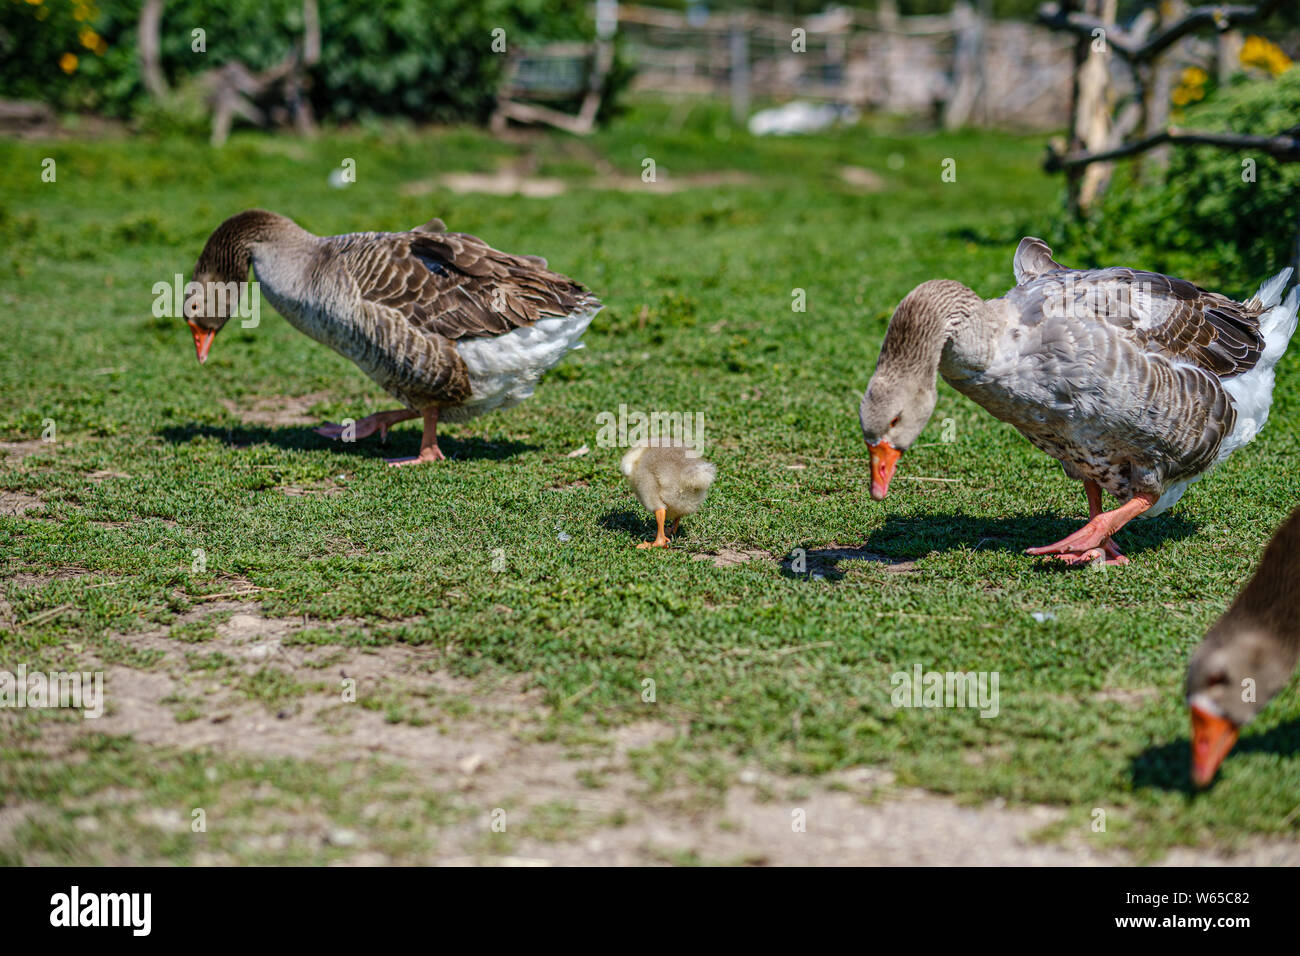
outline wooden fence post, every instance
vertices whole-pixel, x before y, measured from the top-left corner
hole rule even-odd
[[[945,106],[943,117],[944,129],[955,130],[969,122],[975,107],[984,90],[984,34],[990,5],[989,0],[981,0],[981,10],[977,13],[966,0],[961,0],[954,7],[951,16],[957,35],[957,42],[954,69],[954,89]]]
[[[747,121],[750,107],[750,82],[748,24],[744,14],[739,13],[734,15],[731,21],[729,41],[729,64],[731,109],[733,121],[740,125]]]
[[[1078,106],[1073,137],[1088,151],[1099,151],[1112,147],[1111,105],[1110,100],[1109,48],[1104,33],[1090,41],[1088,53],[1080,71],[1078,86]],[[1078,182],[1077,205],[1082,212],[1089,209],[1104,189],[1112,173],[1112,163],[1098,163],[1087,166]],[[1115,25],[1118,0],[1088,0],[1087,11],[1105,24],[1102,30],[1108,30]]]
[[[160,24],[164,0],[145,0],[141,10],[137,32],[138,53],[140,58],[142,80],[147,92],[156,100],[163,100],[168,95],[168,88],[160,63]]]

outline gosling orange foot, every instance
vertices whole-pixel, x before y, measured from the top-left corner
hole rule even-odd
[[[654,542],[641,542],[636,545],[637,549],[660,548],[668,547],[671,543],[665,532],[666,508],[655,509],[657,532]],[[675,534],[679,519],[674,521],[672,529]]]

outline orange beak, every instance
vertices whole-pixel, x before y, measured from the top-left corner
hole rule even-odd
[[[889,484],[893,476],[898,461],[902,453],[884,440],[869,446],[871,465],[871,497],[877,501],[882,500],[887,496]]]
[[[1211,782],[1218,768],[1238,738],[1239,728],[1230,721],[1193,704],[1190,708],[1192,729],[1192,778],[1197,788],[1204,788]]]
[[[205,330],[192,321],[187,320],[193,334],[198,361],[201,365],[206,361],[212,342],[215,336],[215,331]]]

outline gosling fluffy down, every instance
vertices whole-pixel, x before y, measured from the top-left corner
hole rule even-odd
[[[634,490],[641,504],[656,515],[657,534],[654,546],[664,546],[668,543],[664,531],[664,521],[677,522],[681,517],[695,513],[703,502],[716,476],[716,466],[706,461],[695,451],[680,443],[658,445],[642,444],[631,448],[622,459],[620,469]]]

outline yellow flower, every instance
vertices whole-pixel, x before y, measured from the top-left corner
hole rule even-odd
[[[26,0],[27,3],[34,6],[39,6],[44,0]]]
[[[63,72],[70,74],[77,69],[78,59],[76,55],[66,51],[60,58],[59,65]]]
[[[1193,66],[1186,68],[1182,73],[1181,78],[1183,85],[1194,86],[1203,86],[1208,79],[1208,73],[1204,70],[1198,67]]]
[[[1189,93],[1185,87],[1179,87],[1174,89],[1171,95],[1172,102],[1177,106],[1186,106],[1190,101]]]
[[[1245,40],[1240,55],[1240,61],[1244,66],[1261,68],[1274,76],[1280,75],[1292,66],[1292,61],[1280,47],[1263,37],[1252,35]]]
[[[91,28],[85,28],[79,32],[79,40],[84,48],[94,50],[99,42],[101,42],[100,37]]]

